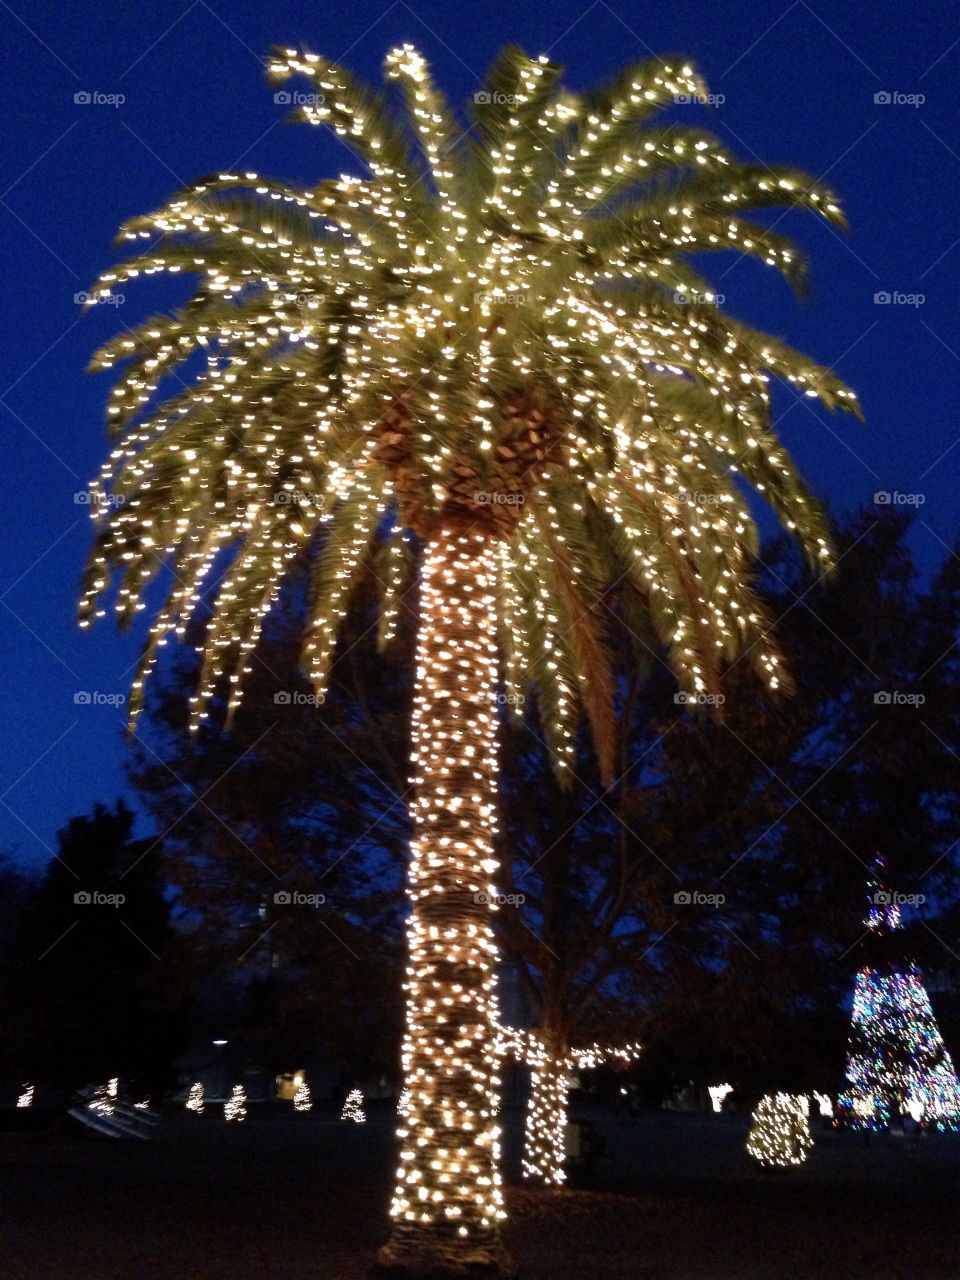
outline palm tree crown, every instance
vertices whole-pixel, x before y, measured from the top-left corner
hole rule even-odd
[[[842,226],[843,217],[831,193],[802,173],[739,162],[702,128],[665,123],[659,114],[679,96],[701,96],[706,88],[692,67],[647,60],[582,98],[562,90],[556,66],[507,48],[496,61],[463,131],[411,46],[392,50],[386,65],[405,102],[404,118],[321,56],[280,49],[269,68],[275,77],[306,76],[315,92],[299,94],[301,118],[330,126],[357,154],[367,172],[301,190],[251,174],[218,174],[122,229],[125,242],[150,241],[144,251],[101,278],[99,294],[140,274],[187,272],[198,279],[187,305],[122,334],[96,353],[95,367],[125,366],[109,403],[109,422],[119,439],[97,483],[99,531],[80,612],[85,620],[118,574],[117,612],[128,621],[163,564],[172,569],[170,592],[153,625],[131,701],[134,716],[159,643],[184,627],[228,554],[212,604],[195,725],[222,679],[232,682],[231,706],[241,698],[243,668],[290,562],[321,528],[304,650],[306,669],[321,689],[358,568],[376,548],[382,589],[381,638],[391,637],[412,551],[442,513],[457,509],[499,538],[497,595],[508,692],[522,695],[532,682],[559,769],[568,768],[576,713],[585,708],[606,770],[610,767],[610,680],[599,601],[616,582],[629,625],[665,646],[685,688],[710,691],[722,663],[746,648],[772,686],[783,677],[746,569],[757,536],[737,478],[758,490],[814,558],[829,557],[823,518],[772,431],[768,381],[772,375],[832,407],[858,411],[854,395],[836,377],[787,346],[726,316],[690,260],[707,250],[736,249],[800,282],[804,259],[790,241],[745,216],[750,209],[803,205]]]

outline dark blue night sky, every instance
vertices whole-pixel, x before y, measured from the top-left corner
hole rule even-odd
[[[798,304],[779,278],[756,265],[717,259],[714,281],[728,308],[834,366],[861,396],[869,423],[832,418],[802,402],[779,401],[784,439],[815,486],[838,510],[872,502],[876,490],[924,495],[913,539],[918,559],[929,572],[957,538],[960,421],[957,392],[960,141],[956,129],[960,24],[953,4],[800,0],[642,5],[624,0],[527,0],[518,6],[492,0],[359,0],[347,5],[170,0],[144,5],[68,0],[13,0],[0,6],[4,52],[1,234],[7,267],[0,377],[5,446],[0,627],[5,666],[0,844],[34,865],[45,860],[65,819],[123,790],[123,709],[75,702],[75,693],[126,694],[139,637],[115,635],[109,623],[82,634],[74,624],[76,588],[89,541],[88,509],[73,500],[96,472],[107,445],[102,410],[110,383],[83,373],[90,351],[108,334],[175,300],[171,284],[127,288],[124,305],[84,313],[74,300],[113,259],[112,239],[121,220],[154,208],[198,175],[240,167],[307,183],[358,167],[341,145],[319,131],[288,124],[264,77],[262,61],[272,44],[305,44],[377,80],[386,50],[412,41],[430,61],[453,102],[472,96],[498,45],[510,41],[564,63],[573,90],[651,53],[681,53],[697,63],[720,98],[707,124],[743,156],[800,165],[838,190],[853,226],[849,239],[799,213],[785,220],[814,260],[812,295]],[[925,301],[876,303],[876,295],[922,295]],[[122,105],[74,98],[123,95]]]

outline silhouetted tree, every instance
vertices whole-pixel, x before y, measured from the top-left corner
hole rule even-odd
[[[179,1047],[181,989],[176,941],[171,930],[156,842],[132,838],[133,816],[120,801],[113,810],[97,804],[91,816],[73,818],[58,834],[58,849],[42,880],[25,900],[4,972],[2,1015],[8,1067],[21,1077],[68,1087],[117,1075],[156,1088],[168,1082],[170,1065]]]

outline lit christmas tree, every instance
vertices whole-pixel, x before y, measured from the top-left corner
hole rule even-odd
[[[312,1103],[310,1090],[305,1080],[301,1078],[294,1095],[293,1100],[294,1111],[302,1112],[309,1111],[312,1107]]]
[[[104,1085],[98,1086],[88,1104],[88,1108],[99,1116],[108,1116],[114,1113],[118,1095],[119,1078],[113,1077]]]
[[[790,1167],[803,1163],[813,1143],[808,1121],[809,1101],[806,1095],[777,1094],[764,1096],[753,1114],[751,1127],[746,1146],[747,1153],[767,1167]]]
[[[204,1112],[204,1087],[202,1083],[196,1081],[190,1088],[188,1096],[185,1105],[186,1109],[200,1115]]]
[[[858,972],[854,994],[846,1076],[848,1087],[838,1098],[837,1115],[855,1129],[883,1129],[902,1114],[920,1115],[923,1121],[941,1127],[960,1127],[960,1085],[950,1055],[945,1048],[919,969],[913,962],[896,958],[891,938],[902,926],[898,896],[886,888],[882,878],[883,860],[878,855],[872,876],[867,918],[869,962]]]
[[[354,1089],[347,1095],[341,1114],[341,1120],[351,1121],[355,1123],[364,1123],[366,1118],[363,1108],[363,1092],[359,1089]]]
[[[33,1084],[23,1084],[23,1090],[18,1097],[17,1108],[28,1108],[32,1106],[33,1102],[35,1087]]]
[[[229,1122],[241,1122],[245,1120],[247,1114],[246,1107],[246,1094],[242,1085],[234,1085],[231,1096],[224,1104],[224,1119]]]

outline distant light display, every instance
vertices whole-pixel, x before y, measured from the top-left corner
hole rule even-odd
[[[341,1120],[349,1121],[355,1123],[365,1123],[366,1117],[363,1106],[364,1096],[362,1090],[353,1088],[347,1096],[341,1112]]]
[[[710,1098],[712,1108],[715,1113],[721,1112],[725,1098],[733,1091],[733,1087],[727,1083],[707,1087]]]
[[[960,1128],[960,1084],[950,1055],[946,1049],[919,968],[912,962],[886,962],[881,965],[864,965],[856,977],[846,1073],[847,1087],[838,1099],[837,1116],[854,1129],[883,1129],[907,1113],[939,1128]],[[902,927],[897,895],[884,888],[882,878],[883,860],[878,856],[874,868],[866,922],[873,940],[885,938]]]
[[[813,1143],[808,1121],[809,1101],[806,1096],[778,1093],[763,1097],[753,1114],[751,1127],[746,1146],[747,1153],[764,1166],[783,1168],[800,1165],[804,1162]]]
[[[247,1114],[245,1090],[242,1085],[234,1085],[230,1098],[224,1103],[224,1119],[228,1122],[243,1122],[246,1118]]]
[[[561,1052],[554,1051],[534,1032],[500,1026],[497,1035],[497,1050],[500,1055],[508,1054],[529,1066],[531,1072],[522,1166],[524,1178],[557,1186],[565,1182],[565,1138],[567,1123],[567,1097],[571,1072],[594,1068],[608,1062],[630,1063],[640,1054],[640,1045],[632,1044],[616,1047],[603,1047],[597,1044]]]
[[[301,1077],[297,1084],[293,1099],[294,1110],[300,1112],[305,1112],[311,1110],[313,1105],[311,1097],[311,1092],[309,1087],[305,1080]]]

